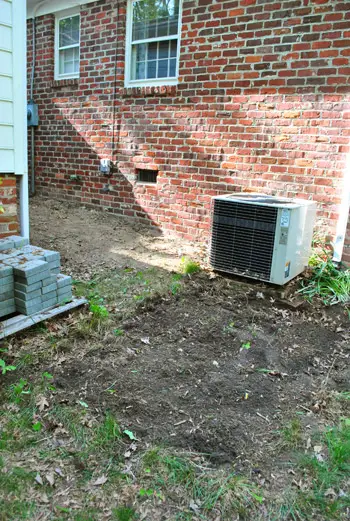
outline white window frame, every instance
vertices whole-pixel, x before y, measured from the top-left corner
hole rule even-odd
[[[125,87],[137,87],[178,85],[181,41],[182,17],[182,8],[183,0],[179,0],[179,12],[178,31],[177,36],[166,36],[134,41],[133,44],[138,44],[173,40],[177,40],[176,71],[175,77],[167,78],[152,78],[139,80],[131,80],[132,56],[132,32],[133,10],[133,1],[143,1],[141,0],[128,0],[127,5],[127,15],[126,38],[125,61]]]
[[[54,74],[55,80],[72,79],[79,78],[80,74],[80,57],[81,35],[81,24],[80,9],[68,9],[70,10],[61,11],[56,14],[55,19],[55,72]],[[59,27],[60,21],[74,16],[79,16],[79,43],[73,45],[60,48],[59,45]],[[60,50],[70,48],[76,48],[77,46],[79,49],[79,69],[77,73],[59,74],[59,62]]]

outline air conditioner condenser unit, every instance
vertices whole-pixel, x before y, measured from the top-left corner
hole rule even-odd
[[[210,263],[215,270],[252,278],[276,284],[283,285],[304,271],[308,263],[316,214],[316,203],[301,199],[280,198],[256,193],[235,193],[227,195],[213,197],[210,257]]]

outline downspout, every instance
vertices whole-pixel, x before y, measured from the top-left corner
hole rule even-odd
[[[349,214],[350,206],[350,154],[348,157],[347,164],[344,177],[344,182],[342,196],[342,200],[340,206],[338,223],[337,224],[336,235],[333,246],[333,261],[337,264],[341,262],[344,246]]]
[[[36,59],[36,22],[35,13],[33,13],[32,24],[32,41],[33,47],[32,62],[32,66],[30,82],[30,101],[33,102],[34,82],[35,69]],[[31,128],[31,167],[30,190],[30,195],[33,196],[35,195],[35,130],[33,125]]]
[[[30,81],[30,101],[33,102],[34,90],[35,69],[36,63],[36,18],[38,10],[45,4],[47,0],[42,0],[36,7],[33,12],[32,19],[32,43],[33,47],[32,62],[32,67]],[[31,196],[35,195],[35,129],[33,125],[31,128],[31,168],[30,191]]]

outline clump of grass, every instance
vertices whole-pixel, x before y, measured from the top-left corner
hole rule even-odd
[[[325,305],[333,305],[339,303],[346,303],[350,302],[350,269],[343,270],[336,267],[333,263],[329,253],[325,260],[320,260],[314,264],[313,270],[310,278],[303,281],[303,286],[299,291],[299,293],[305,296],[310,301],[316,296],[320,297]]]
[[[205,461],[200,461],[199,457],[194,458],[189,454],[184,453],[178,454],[158,449],[152,449],[146,453],[143,459],[143,466],[147,475],[147,488],[142,489],[142,493],[151,496],[158,498],[166,497],[172,489],[186,503],[192,503],[198,506],[198,518],[205,519],[213,512],[220,512],[223,519],[228,519],[230,515],[241,513],[242,519],[250,513],[256,512],[263,500],[256,486],[233,473],[227,473],[210,468]],[[192,519],[192,517],[185,517],[181,519]]]
[[[302,439],[302,428],[300,420],[297,418],[292,419],[282,430],[282,435],[285,443],[292,447],[297,447],[300,443]]]
[[[199,263],[185,256],[181,258],[181,270],[183,274],[190,275],[198,272],[202,269],[201,268]]]
[[[131,521],[135,519],[135,512],[132,508],[126,507],[119,507],[117,508],[112,510],[113,515],[115,520],[120,521]]]
[[[337,426],[329,429],[321,438],[320,443],[324,448],[322,452],[321,457],[316,454],[303,459],[302,463],[305,470],[309,473],[312,480],[312,485],[308,491],[300,492],[298,500],[302,510],[306,512],[321,515],[317,519],[327,519],[332,520],[343,519],[346,509],[349,505],[346,490],[348,477],[350,474],[350,419],[345,419]]]

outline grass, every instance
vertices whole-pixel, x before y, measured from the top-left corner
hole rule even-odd
[[[313,270],[310,278],[303,281],[303,286],[298,292],[310,301],[317,296],[320,297],[325,305],[333,305],[339,303],[345,304],[350,302],[350,269],[343,270],[338,268],[334,265],[330,256],[329,255],[325,258],[318,258],[318,261],[313,260]]]
[[[69,404],[61,400],[62,394],[55,390],[55,378],[43,368],[53,371],[44,356],[37,356],[39,337],[47,352],[54,353],[74,343],[76,332],[89,336],[100,335],[102,345],[107,334],[117,343],[122,343],[129,333],[127,327],[123,330],[122,320],[139,312],[141,306],[151,305],[153,298],[169,299],[178,298],[186,278],[184,274],[195,273],[190,266],[188,273],[184,268],[183,274],[161,273],[154,269],[139,271],[131,269],[108,273],[106,278],[99,277],[89,283],[77,283],[78,293],[88,296],[90,304],[88,313],[83,313],[75,325],[70,324],[58,332],[50,324],[28,334],[25,341],[36,346],[34,355],[29,353],[16,360],[17,371],[0,376],[1,382],[7,382],[0,397],[0,521],[17,521],[39,519],[54,521],[136,521],[149,511],[147,519],[167,519],[171,521],[230,521],[234,520],[285,521],[340,520],[346,509],[345,482],[349,469],[349,425],[345,420],[329,429],[317,438],[306,455],[302,445],[304,437],[302,425],[298,418],[291,420],[281,431],[281,449],[277,457],[293,454],[293,475],[285,472],[286,486],[278,492],[278,497],[272,497],[264,484],[258,486],[250,475],[239,475],[233,465],[220,468],[214,467],[204,455],[175,449],[147,446],[141,435],[139,440],[129,439],[125,432],[138,431],[137,425],[121,425],[116,417],[104,405],[105,388],[101,388],[101,399],[96,407],[82,401],[81,395],[70,396]],[[53,489],[46,484],[44,473],[62,468],[64,477],[57,476]],[[349,393],[344,391],[334,396],[340,409],[349,401]],[[46,396],[49,405],[40,412],[37,402],[38,396]],[[44,485],[40,486],[33,481],[37,469],[43,477]],[[235,324],[231,322],[222,330],[227,335],[235,331]],[[321,445],[323,461],[318,459],[313,445]],[[93,483],[103,475],[107,482],[97,486]],[[36,501],[41,494],[46,494],[49,503]],[[304,483],[305,487],[295,488],[293,480]],[[244,342],[241,348],[250,349],[250,342]],[[272,372],[268,369],[256,369],[261,373]],[[272,455],[271,468],[276,463]]]
[[[319,445],[322,449],[321,453],[316,453],[310,456],[303,458],[301,464],[310,480],[310,486],[307,490],[299,492],[298,497],[299,508],[306,516],[317,513],[323,520],[334,520],[341,519],[345,512],[346,508],[350,508],[350,504],[347,487],[348,487],[348,478],[350,474],[350,420],[343,420],[338,426],[330,428],[323,434],[319,440]]]
[[[302,426],[299,418],[295,418],[289,422],[282,430],[282,435],[284,443],[288,446],[293,447],[298,447],[302,440]]]
[[[198,272],[202,269],[201,268],[199,263],[189,258],[184,256],[181,260],[181,272],[186,275],[190,275]]]
[[[147,488],[142,489],[143,494],[160,498],[169,498],[169,494],[176,493],[182,498],[187,505],[192,504],[196,505],[200,519],[207,519],[214,511],[221,514],[220,519],[231,519],[231,515],[239,513],[243,517],[255,511],[263,501],[261,494],[257,487],[242,477],[232,472],[227,472],[208,467],[205,458],[196,454],[178,453],[163,449],[152,449],[143,456],[144,480],[148,477]],[[185,517],[180,519],[192,519],[190,510]]]

